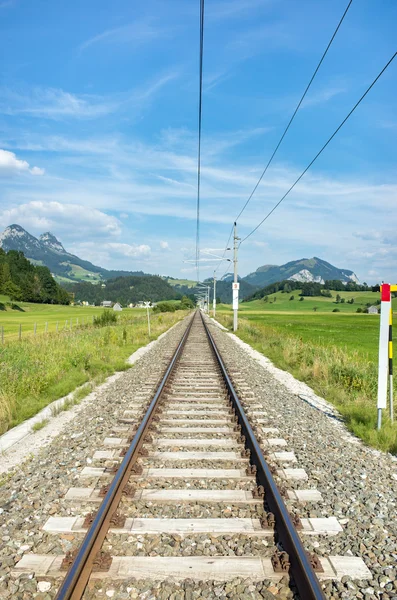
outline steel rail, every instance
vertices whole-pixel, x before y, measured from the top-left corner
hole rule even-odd
[[[123,489],[128,481],[132,467],[136,461],[140,450],[167,382],[181,354],[192,326],[196,311],[189,323],[185,332],[172,358],[159,386],[129,447],[125,456],[118,469],[107,493],[102,502],[91,526],[87,532],[75,558],[66,575],[54,600],[80,600],[83,595],[91,574],[94,561],[106,537],[112,516],[116,510],[121,498]]]
[[[282,545],[284,550],[288,553],[290,561],[290,571],[302,600],[325,600],[325,596],[321,588],[320,583],[316,575],[286,506],[275,482],[269,467],[228,374],[225,364],[201,312],[200,315],[213,351],[221,370],[234,409],[246,441],[246,446],[251,452],[251,461],[257,468],[257,482],[264,487],[266,502],[271,512],[275,515],[277,536]]]

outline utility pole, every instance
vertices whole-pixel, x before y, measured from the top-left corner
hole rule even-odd
[[[216,279],[215,272],[214,270],[213,283],[213,317],[215,320],[216,314]]]
[[[233,295],[233,310],[234,314],[233,319],[233,331],[236,331],[238,326],[238,307],[239,287],[237,271],[238,259],[238,241],[241,239],[237,237],[237,226],[235,221],[234,226],[234,260],[233,258],[234,266],[234,280],[232,285]]]

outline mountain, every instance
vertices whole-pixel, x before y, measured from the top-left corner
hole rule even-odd
[[[42,245],[46,246],[47,249],[53,250],[57,252],[66,253],[66,251],[61,243],[57,239],[54,235],[49,232],[40,235],[39,240],[40,241]]]
[[[94,283],[121,276],[144,276],[142,271],[133,272],[109,270],[94,265],[90,262],[82,259],[66,251],[61,242],[50,232],[43,233],[38,239],[29,233],[19,225],[14,224],[7,227],[0,236],[0,247],[7,252],[11,250],[21,251],[33,264],[48,267],[55,278],[60,282],[89,281]]]
[[[113,302],[119,302],[124,306],[142,301],[149,301],[156,302],[164,300],[168,300],[179,299],[181,296],[175,288],[168,284],[164,278],[153,275],[144,275],[142,276],[124,276],[113,279],[107,280],[105,284],[97,285],[87,282],[74,283],[66,285],[67,290],[74,293],[76,301],[87,301],[91,303],[99,304],[106,299]]]
[[[299,260],[289,262],[281,266],[273,265],[264,265],[242,279],[254,286],[264,287],[269,284],[284,280],[290,280],[302,282],[309,282],[324,283],[325,280],[339,280],[345,283],[352,282],[360,283],[353,271],[346,269],[340,269],[317,257],[307,259],[304,258]]]

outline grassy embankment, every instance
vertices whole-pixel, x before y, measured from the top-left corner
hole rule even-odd
[[[342,414],[350,430],[367,444],[397,454],[397,425],[390,422],[384,410],[384,424],[380,433],[376,431],[377,362],[379,329],[379,317],[375,315],[355,314],[351,310],[380,298],[378,293],[357,293],[340,292],[341,296],[353,295],[356,303],[352,305],[342,304],[335,305],[330,299],[307,298],[298,304],[297,309],[304,305],[307,311],[290,310],[292,302],[281,298],[292,295],[279,293],[269,296],[269,301],[276,295],[276,302],[270,305],[262,300],[240,304],[238,336],[269,358],[279,367],[292,373],[296,378],[306,382],[320,395],[332,403]],[[232,323],[230,306],[220,305],[217,314],[218,320],[231,329]],[[309,309],[309,303],[319,307],[317,312]],[[341,313],[331,313],[335,306],[340,307]],[[394,309],[397,310],[397,299],[393,299]],[[294,292],[295,299],[299,292]]]
[[[11,341],[0,348],[0,434],[34,415],[51,402],[67,394],[86,382],[90,382],[94,385],[101,382],[110,374],[129,368],[125,361],[127,357],[140,347],[148,343],[146,314],[132,310],[121,314],[117,325],[104,327],[95,327],[88,325],[55,334],[27,337],[21,341]],[[187,314],[185,310],[172,313],[165,313],[151,316],[151,339],[155,339]],[[90,387],[85,390],[76,392],[76,401],[90,391]],[[43,311],[62,309],[66,311],[67,307],[45,307]],[[101,311],[96,310],[96,315],[100,315]]]
[[[7,296],[0,295],[0,327],[4,327],[4,339],[7,340],[17,339],[19,335],[19,326],[22,325],[22,339],[26,337],[34,334],[34,326],[36,323],[36,333],[39,335],[45,332],[46,324],[48,332],[55,332],[58,324],[58,331],[73,328],[78,325],[87,324],[92,324],[93,317],[98,315],[103,309],[99,307],[69,306],[27,303],[29,302],[11,302]],[[144,309],[124,309],[122,314],[135,315],[143,312]],[[11,308],[10,304],[15,307]]]

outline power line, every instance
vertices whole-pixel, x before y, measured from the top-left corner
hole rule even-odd
[[[290,119],[271,156],[255,186],[239,213],[235,220],[236,222],[245,210],[256,191],[266,173],[285,137],[296,115],[314,80],[326,56],[347,13],[351,5],[353,0],[349,0],[349,2],[332,36],[313,74]],[[232,226],[223,256],[224,256],[232,236],[233,230],[233,226]],[[221,261],[216,269],[217,270],[222,261]]]
[[[203,60],[204,38],[204,0],[200,0],[200,39],[199,62],[199,96],[198,119],[198,154],[197,177],[197,199],[196,222],[196,263],[197,281],[199,281],[199,265],[200,243],[200,203],[201,169],[201,142],[202,120],[202,105],[203,71]]]
[[[274,158],[281,144],[293,121],[306,95],[309,90],[314,79],[327,53],[348,11],[353,0],[350,0],[334,32],[318,64],[310,80],[291,117],[281,137],[255,186],[237,217],[235,220],[236,222],[242,214],[252,198],[256,191]]]
[[[397,51],[390,59],[370,85],[338,127],[322,147],[316,155],[279,201],[274,206],[253,230],[245,237],[241,240],[240,245],[246,240],[264,223],[283,201],[310,168],[332,140],[350,117],[378,80],[390,65],[397,55]]]

